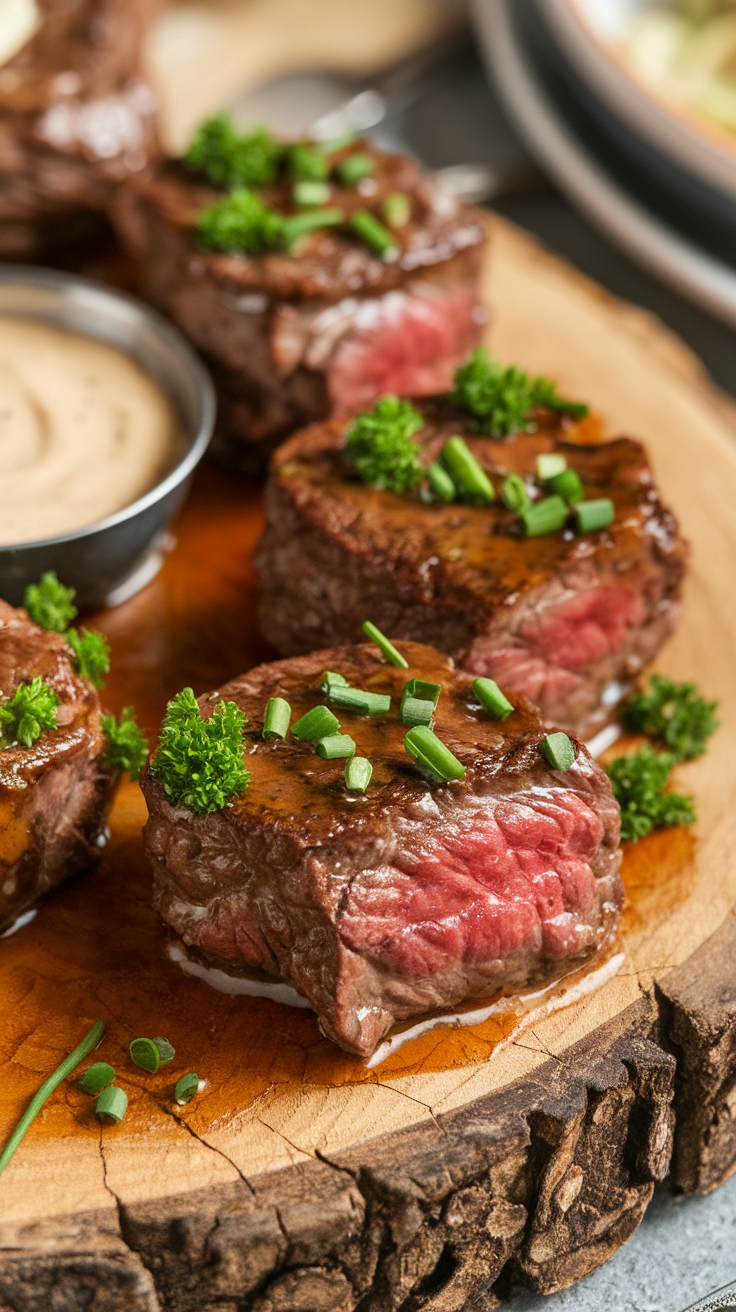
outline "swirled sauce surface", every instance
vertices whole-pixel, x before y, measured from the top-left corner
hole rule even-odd
[[[93,338],[35,320],[0,316],[0,546],[41,540],[83,528],[122,509],[152,488],[172,467],[180,451],[181,440],[173,408],[158,384],[124,352]]]

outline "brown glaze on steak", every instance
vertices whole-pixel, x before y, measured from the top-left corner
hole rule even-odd
[[[371,195],[334,184],[330,201],[349,215],[357,209],[376,207],[389,193],[402,192],[411,199],[411,220],[395,233],[400,259],[388,263],[355,238],[334,228],[304,238],[297,253],[271,252],[260,256],[202,251],[196,241],[195,224],[199,213],[222,194],[180,164],[170,164],[126,188],[116,203],[120,233],[141,262],[149,294],[175,320],[209,358],[221,393],[221,431],[263,451],[296,426],[336,411],[345,414],[370,404],[384,392],[428,394],[450,386],[454,370],[478,341],[483,315],[477,296],[480,259],[485,234],[478,212],[450,197],[408,157],[369,148],[376,162]],[[262,189],[266,200],[280,210],[292,209],[288,188],[280,184]]]
[[[145,28],[159,5],[158,0],[39,0],[41,23],[35,36],[0,70],[0,253],[19,254],[46,243],[56,244],[89,225],[88,212],[106,210],[114,187],[159,157],[155,96],[139,75],[140,45]]]
[[[475,703],[471,677],[455,671],[452,661],[423,645],[400,643],[410,669],[385,665],[374,645],[339,648],[257,668],[199,702],[205,716],[219,696],[234,700],[248,717],[246,761],[252,782],[230,808],[203,816],[172,806],[149,772],[142,784],[150,812],[144,836],[155,874],[155,906],[188,946],[226,970],[256,969],[290,983],[310,1000],[326,1033],[347,1050],[368,1057],[395,1021],[457,1002],[552,979],[600,948],[617,924],[624,893],[619,875],[619,811],[606,776],[578,741],[576,761],[567,773],[550,769],[537,749],[545,731],[538,715],[524,698],[513,696],[515,711],[501,724]],[[260,736],[266,701],[277,694],[291,702],[293,720],[324,699],[318,687],[325,668],[342,674],[353,685],[392,695],[391,711],[376,719],[341,711],[341,726],[375,768],[366,794],[349,794],[343,786],[344,761],[323,761],[311,745],[294,740],[264,742]],[[399,695],[408,676],[442,684],[434,730],[467,768],[464,780],[447,784],[429,783],[419,774],[402,745],[407,729],[399,720]]]
[[[499,442],[468,433],[467,419],[444,401],[420,402],[428,422],[419,436],[427,464],[451,434],[460,432],[491,477],[498,495],[506,473],[533,474],[538,453],[560,451],[581,476],[587,498],[610,497],[615,503],[616,519],[609,529],[579,537],[570,530],[528,539],[521,535],[517,517],[498,500],[486,508],[422,503],[419,495],[401,496],[362,485],[352,474],[343,456],[345,422],[334,419],[293,436],[275,455],[266,494],[267,528],[254,557],[262,585],[261,627],[265,636],[284,656],[358,638],[367,617],[392,636],[425,641],[450,654],[466,670],[496,678],[503,687],[522,692],[539,705],[545,719],[586,734],[600,726],[616,699],[615,683],[625,684],[654,656],[675,625],[687,553],[674,516],[660,502],[643,445],[627,438],[587,446],[567,440],[565,427],[548,428]],[[608,712],[600,700],[608,687]]]
[[[25,612],[0,601],[0,692],[4,699],[13,695],[19,684],[39,676],[60,696],[56,729],[44,731],[30,749],[22,745],[0,748],[0,934],[51,889],[97,860],[104,837],[106,816],[120,776],[101,767],[107,744],[102,732],[99,696],[91,683],[74,672],[72,649],[61,635],[42,630],[30,621]]]

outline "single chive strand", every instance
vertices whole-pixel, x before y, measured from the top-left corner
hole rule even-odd
[[[563,473],[567,467],[567,460],[562,454],[554,453],[543,453],[537,456],[537,476],[541,481],[546,482],[555,477]]]
[[[581,479],[577,471],[568,468],[548,481],[548,485],[552,493],[562,496],[568,504],[572,505],[583,500],[585,495]]]
[[[101,1092],[95,1104],[95,1113],[100,1122],[105,1118],[115,1124],[120,1124],[127,1110],[128,1102],[127,1094],[120,1086],[110,1085]]]
[[[427,469],[427,476],[430,489],[436,498],[448,504],[455,500],[457,492],[453,479],[439,462],[435,461],[430,464]]]
[[[526,537],[540,536],[559,531],[563,528],[567,520],[569,512],[568,506],[562,497],[554,495],[546,498],[522,510],[521,515]]]
[[[604,529],[613,522],[615,515],[615,508],[612,500],[605,498],[578,502],[574,508],[577,527],[581,533],[588,533]]]
[[[416,678],[412,678],[406,682],[402,691],[402,704],[408,697],[431,701],[434,707],[436,708],[442,689],[440,684],[429,682]]]
[[[263,739],[285,739],[288,732],[291,714],[290,704],[284,699],[279,697],[273,697],[268,700],[265,710],[262,734]]]
[[[369,621],[365,621],[362,625],[362,631],[368,638],[377,644],[384,657],[388,662],[401,668],[408,669],[409,663],[384,634],[373,624]]]
[[[79,1087],[86,1093],[96,1096],[106,1087],[114,1081],[116,1073],[114,1068],[107,1063],[97,1062],[90,1066],[84,1073],[79,1082]]]
[[[506,476],[502,486],[501,495],[504,505],[512,511],[519,512],[529,505],[529,492],[524,478],[516,473]]]
[[[358,210],[351,215],[349,222],[350,228],[363,242],[375,252],[387,259],[398,257],[398,250],[393,234],[367,210]]]
[[[6,1168],[31,1124],[55,1089],[63,1082],[100,1042],[105,1032],[105,1023],[100,1020],[94,1024],[76,1048],[65,1058],[51,1075],[46,1079],[32,1099],[10,1136],[0,1156],[0,1174]]]
[[[514,709],[513,704],[508,700],[494,680],[483,677],[477,677],[473,683],[473,692],[482,706],[493,714],[497,719],[504,720]]]
[[[422,773],[434,781],[443,783],[461,779],[465,776],[465,768],[462,764],[428,726],[419,725],[410,729],[404,739],[404,747]]]
[[[300,238],[315,230],[341,224],[344,220],[344,212],[337,208],[325,208],[306,212],[289,217],[284,220],[281,230],[282,241],[289,251]]]
[[[321,738],[316,745],[317,754],[323,759],[329,760],[342,759],[354,756],[356,749],[356,743],[350,735],[336,734]]]
[[[350,791],[365,792],[371,780],[373,769],[371,762],[366,758],[354,756],[346,762],[344,780],[346,789]]]
[[[373,715],[386,714],[390,710],[391,698],[389,694],[381,694],[350,687],[344,687],[336,685],[331,688],[329,694],[330,699],[337,707]]]
[[[339,733],[340,727],[338,719],[330,709],[323,705],[318,705],[310,710],[292,726],[292,735],[300,741],[310,741],[315,742],[325,737]]]
[[[401,722],[410,726],[422,725],[431,726],[433,716],[435,708],[434,703],[430,700],[425,700],[412,697],[408,697],[401,702]]]
[[[443,447],[441,453],[441,461],[449,473],[461,496],[473,504],[486,505],[493,501],[495,495],[493,485],[484,470],[463,439],[457,435],[450,438]]]
[[[553,769],[564,771],[568,770],[575,762],[575,748],[568,735],[562,732],[557,732],[546,736],[539,745],[539,750],[544,758]]]
[[[194,1072],[189,1072],[181,1077],[177,1082],[174,1089],[174,1098],[178,1105],[185,1105],[191,1102],[197,1093],[199,1084],[199,1076]]]

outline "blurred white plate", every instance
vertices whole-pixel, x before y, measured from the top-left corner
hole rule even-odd
[[[540,87],[516,37],[512,21],[514,0],[471,0],[475,24],[496,88],[527,146],[578,208],[630,255],[673,287],[736,327],[736,270],[713,258],[652,215],[600,166],[577,138],[544,90]]]

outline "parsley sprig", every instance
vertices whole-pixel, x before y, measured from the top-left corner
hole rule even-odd
[[[36,675],[30,682],[20,684],[13,696],[0,706],[0,743],[5,747],[20,744],[31,748],[44,730],[56,728],[57,722],[56,711],[60,701],[59,695]]]
[[[131,780],[136,781],[139,777],[148,754],[148,742],[138,726],[132,707],[128,706],[122,710],[119,720],[113,715],[103,715],[102,720],[102,728],[108,743],[107,751],[102,763],[104,769],[127,771]]]
[[[279,164],[284,154],[284,149],[265,128],[259,128],[245,135],[237,131],[229,115],[222,113],[205,121],[197,131],[184,158],[187,166],[194,170],[204,172],[211,182],[218,186],[262,186],[273,182],[276,178]]]
[[[207,249],[222,251],[240,250],[254,256],[280,244],[284,220],[282,216],[267,205],[259,194],[243,186],[236,189],[200,213],[197,219],[197,228],[200,244]]]
[[[77,609],[73,604],[76,589],[62,585],[54,572],[49,571],[43,575],[39,583],[28,585],[24,595],[24,606],[32,620],[43,629],[61,633],[74,651],[76,671],[88,679],[99,689],[104,688],[105,684],[103,676],[110,671],[110,651],[108,642],[102,633],[82,627],[79,631],[68,627],[77,614]]]
[[[158,748],[151,764],[151,773],[159,782],[172,804],[186,807],[196,814],[209,813],[230,805],[249,783],[251,777],[243,761],[243,728],[247,719],[235,703],[220,701],[209,718],[202,719],[193,690],[185,687],[168,705],[161,731]]]
[[[672,752],[679,762],[696,758],[705,752],[708,738],[715,732],[719,723],[715,715],[718,702],[708,702],[699,694],[695,684],[691,682],[676,683],[655,673],[650,679],[649,687],[632,695],[625,705],[623,718],[626,729],[658,739]]]
[[[537,408],[544,408],[582,418],[590,412],[587,405],[559,397],[555,383],[541,376],[533,378],[516,366],[505,366],[490,357],[487,349],[480,347],[474,351],[466,363],[459,368],[455,375],[455,389],[450,399],[460,407],[469,411],[472,417],[472,426],[475,431],[494,438],[501,438],[514,433],[536,430],[531,412]]]
[[[347,432],[345,453],[362,481],[381,489],[402,493],[416,488],[426,475],[419,459],[419,447],[412,436],[424,426],[422,415],[406,400],[389,395],[379,400],[372,409],[359,415]]]
[[[636,841],[650,833],[652,829],[693,824],[696,818],[693,798],[666,790],[673,767],[678,759],[671,753],[655,751],[650,744],[645,744],[634,754],[617,758],[606,767],[614,793],[622,812],[621,836],[623,840]]]
[[[106,637],[101,633],[83,627],[79,630],[69,629],[65,635],[75,654],[75,663],[77,671],[80,675],[87,678],[99,689],[104,688],[105,684],[103,676],[110,671],[110,649]]]

